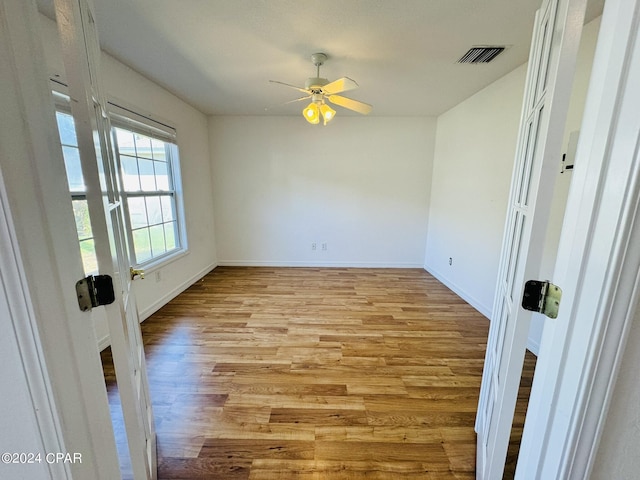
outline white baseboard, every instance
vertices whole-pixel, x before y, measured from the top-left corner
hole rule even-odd
[[[219,261],[217,266],[244,266],[267,267],[324,267],[361,268],[423,268],[423,264],[413,263],[397,263],[375,262],[332,262],[322,261],[318,262],[310,261],[239,261],[229,260],[227,261]]]
[[[140,323],[145,320],[177,296],[217,267],[218,263],[213,263],[204,268],[184,282],[176,287],[165,295],[158,299],[152,304],[143,310],[139,311]]]
[[[479,301],[463,289],[451,281],[434,269],[433,269],[424,264],[423,268],[429,273],[455,293],[483,315],[489,319],[491,318],[492,308],[488,307]]]

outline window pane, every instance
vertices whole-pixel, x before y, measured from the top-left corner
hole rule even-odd
[[[75,218],[76,226],[77,231],[79,240],[89,239],[88,238],[93,238],[89,215],[88,204],[86,200],[73,200],[72,204]]]
[[[65,145],[78,146],[77,139],[74,124],[73,117],[68,114],[60,112],[56,112],[56,116],[57,120],[60,139],[62,144]]]
[[[151,138],[139,134],[135,134],[136,150],[138,157],[142,157],[150,159],[153,158],[152,153],[151,142]]]
[[[152,258],[149,236],[148,228],[144,228],[133,231],[133,237],[135,254],[137,263],[141,263],[146,261]]]
[[[139,158],[138,163],[140,177],[140,182],[141,190],[146,191],[155,191],[156,189],[154,173],[153,165],[153,161]]]
[[[152,253],[154,257],[162,254],[166,252],[165,243],[164,233],[164,229],[162,224],[150,227],[150,233],[151,241]]]
[[[97,272],[98,268],[97,257],[96,257],[94,240],[92,239],[88,239],[80,241],[80,248],[84,270],[86,275]]]
[[[148,225],[146,207],[144,197],[129,197],[127,201],[128,205],[131,228],[134,229],[147,226]]]
[[[133,133],[119,128],[115,128],[116,134],[117,146],[118,150],[121,155],[127,155],[134,156],[136,155],[134,138]]]
[[[172,196],[165,195],[160,197],[162,210],[162,221],[165,222],[176,220],[174,200]]]
[[[165,142],[155,139],[151,139],[152,143],[153,157],[156,160],[162,161],[166,161],[166,153]]]
[[[157,189],[166,191],[170,190],[170,180],[166,163],[162,162],[158,162],[154,162],[156,181]]]
[[[123,182],[125,191],[139,191],[140,189],[139,179],[138,172],[137,161],[135,157],[123,156],[121,154],[120,158],[123,172]]]
[[[78,148],[76,147],[71,147],[63,146],[63,154],[70,192],[83,192],[87,189],[84,184]]]
[[[172,250],[172,249],[176,248],[177,226],[176,222],[172,222],[164,224],[165,238],[166,247],[168,251]]]
[[[160,198],[156,196],[150,196],[146,197],[147,215],[149,225],[159,224],[162,223],[162,215],[160,203]]]

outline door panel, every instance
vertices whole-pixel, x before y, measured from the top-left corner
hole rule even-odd
[[[112,353],[127,435],[129,452],[135,480],[153,479],[157,477],[155,432],[148,386],[144,352],[135,298],[131,287],[127,238],[124,228],[124,215],[118,168],[114,155],[110,124],[106,108],[107,103],[100,85],[99,64],[100,52],[93,12],[88,0],[55,0],[56,11],[74,120],[76,127],[83,175],[87,190],[87,199],[100,273],[113,277],[116,301],[105,307],[109,326]]]
[[[519,306],[524,282],[537,277],[542,255],[546,229],[561,152],[561,144],[576,56],[584,14],[585,0],[545,0],[536,17],[527,75],[524,99],[500,264],[476,423],[477,438],[477,478],[486,479],[502,478],[531,316]]]

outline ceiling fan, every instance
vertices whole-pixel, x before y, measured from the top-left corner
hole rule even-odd
[[[278,81],[270,80],[270,82],[283,85],[297,90],[306,94],[305,96],[284,103],[286,104],[311,99],[311,102],[302,112],[305,119],[312,124],[318,124],[321,115],[325,125],[334,118],[336,112],[325,102],[327,101],[333,104],[364,114],[370,113],[372,109],[371,105],[348,98],[337,94],[358,88],[358,84],[353,80],[347,77],[343,77],[330,83],[326,78],[320,78],[320,67],[327,59],[327,55],[323,53],[315,53],[311,55],[312,62],[316,67],[316,77],[311,77],[306,80],[304,88]]]

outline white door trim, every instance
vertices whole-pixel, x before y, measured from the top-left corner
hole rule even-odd
[[[30,408],[34,413],[40,437],[32,440],[31,450],[44,454],[46,452],[65,452],[64,439],[43,355],[31,298],[26,280],[22,274],[24,270],[6,193],[6,190],[0,167],[0,243],[3,247],[0,259],[0,294],[9,311],[8,325],[2,325],[9,330],[2,333],[15,340],[19,356],[11,361],[15,365],[20,365],[29,391]],[[67,464],[55,463],[45,466],[52,478],[68,479],[72,476]],[[20,465],[0,466],[10,470],[13,475],[22,475],[36,478],[35,465]],[[4,395],[12,392],[11,386],[5,386]],[[3,414],[11,413],[3,410]]]
[[[558,320],[546,322],[526,420],[516,478],[586,479],[590,474],[633,314],[637,305],[640,262],[640,226],[637,220],[640,203],[640,118],[637,113],[640,96],[640,40],[638,30],[640,19],[640,0],[606,0],[578,148],[576,165],[567,205],[553,281],[563,287],[564,295]]]
[[[48,431],[42,435],[49,449],[65,448],[60,453],[82,453],[82,462],[68,465],[62,478],[111,480],[120,478],[119,468],[104,381],[91,317],[79,311],[74,285],[83,274],[77,237],[60,144],[57,135],[53,104],[47,78],[38,17],[35,1],[0,0],[0,79],[1,83],[0,108],[0,165],[3,177],[2,188],[11,211],[14,239],[11,244],[20,246],[20,252],[13,251],[24,287],[22,300],[16,298],[16,305],[28,312],[35,324],[33,329],[26,333],[25,370],[29,379],[39,383],[43,375],[48,375],[52,394],[34,392],[39,403],[45,402],[42,419]],[[41,355],[36,358],[39,349],[37,338],[41,342]]]

